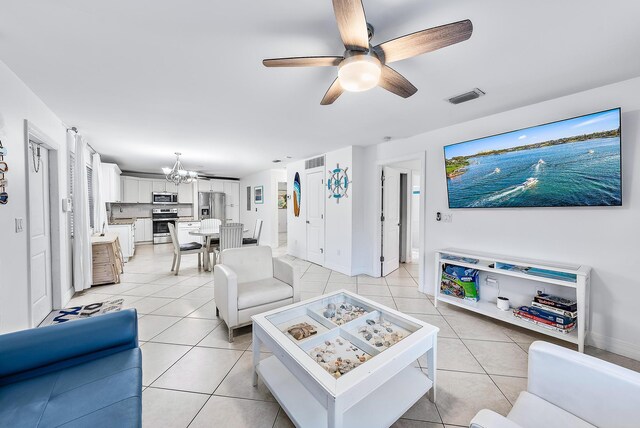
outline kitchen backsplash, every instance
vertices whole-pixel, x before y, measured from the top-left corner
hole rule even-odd
[[[111,203],[112,219],[131,218],[150,218],[152,213],[152,208],[168,207],[164,206],[150,204],[128,203]],[[191,217],[193,214],[193,204],[179,204],[170,206],[172,208],[178,208],[178,217]],[[106,212],[109,217],[111,212]]]

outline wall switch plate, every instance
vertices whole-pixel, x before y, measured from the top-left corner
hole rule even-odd
[[[452,223],[452,214],[450,213],[446,214],[443,214],[442,217],[442,221],[446,223]]]
[[[23,224],[23,218],[15,218],[15,229],[16,233],[18,233],[23,232],[24,229]]]

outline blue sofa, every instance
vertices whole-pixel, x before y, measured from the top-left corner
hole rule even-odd
[[[134,308],[77,321],[0,335],[0,426],[16,428],[29,427],[141,427],[142,362],[137,336],[137,316]]]

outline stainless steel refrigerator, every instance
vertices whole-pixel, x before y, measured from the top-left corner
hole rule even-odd
[[[226,219],[226,197],[225,193],[219,192],[199,192],[198,199],[198,215],[200,220],[209,218],[218,219],[224,224]]]

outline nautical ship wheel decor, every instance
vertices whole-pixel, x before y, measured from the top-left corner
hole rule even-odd
[[[349,181],[348,171],[348,167],[343,169],[339,164],[333,170],[329,170],[329,176],[327,182],[327,187],[330,193],[329,199],[335,199],[338,204],[342,198],[348,197],[348,192],[351,181]]]

